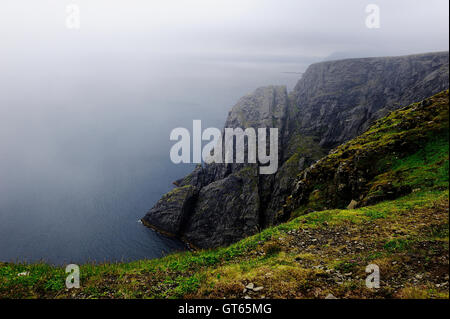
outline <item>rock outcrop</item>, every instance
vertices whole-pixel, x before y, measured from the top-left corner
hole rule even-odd
[[[177,187],[171,192],[163,196],[142,220],[145,225],[155,228],[165,233],[173,234],[181,237],[196,247],[207,248],[225,245],[254,234],[261,229],[261,206],[260,191],[265,189],[263,185],[271,185],[274,176],[263,177],[258,174],[258,164],[245,163],[241,164],[213,164],[199,166],[190,174],[184,178],[174,182]],[[286,118],[288,107],[288,96],[285,86],[270,86],[258,89],[253,93],[241,98],[229,113],[225,128],[246,128],[277,127],[281,132],[285,132]],[[280,133],[278,145],[282,145],[283,137]],[[185,207],[190,207],[191,211],[186,211]],[[190,191],[191,187],[199,192]],[[181,189],[182,196],[176,190]],[[191,201],[195,201],[195,205],[190,205]],[[181,220],[186,221],[180,226]],[[280,146],[279,153],[283,151]]]
[[[144,225],[151,227],[153,227],[170,235],[181,235],[182,226],[189,221],[186,219],[196,203],[199,191],[197,187],[190,185],[184,185],[186,186],[176,188],[164,195],[150,211],[143,220]]]
[[[420,176],[416,176],[412,179],[408,177],[414,165],[401,169],[402,159],[412,155],[422,149],[424,145],[442,140],[448,143],[449,117],[449,91],[446,90],[420,102],[412,104],[390,114],[374,123],[365,133],[338,147],[329,154],[310,167],[302,171],[295,180],[291,195],[287,197],[283,208],[284,214],[291,216],[295,211],[295,217],[312,211],[323,210],[327,208],[348,209],[371,205],[387,200],[392,200],[410,193],[416,188],[426,187],[430,189],[441,190],[442,185],[436,180],[430,179],[422,181]],[[429,157],[430,162],[434,154],[421,154],[420,158]],[[431,163],[427,170],[431,173],[435,167]]]
[[[258,175],[258,164],[218,164],[200,165],[189,175],[175,182],[177,188],[162,197],[143,219],[144,224],[185,239],[196,247],[207,248],[227,245],[255,233],[261,229],[284,221],[290,217],[289,198],[298,187],[297,175],[323,157],[333,148],[364,132],[375,121],[391,111],[428,97],[448,88],[448,52],[396,57],[356,59],[318,63],[310,66],[292,92],[288,94],[285,87],[264,87],[240,99],[227,116],[225,127],[242,128],[277,127],[279,131],[279,169],[275,175]]]
[[[365,131],[372,122],[391,111],[428,97],[448,88],[448,52],[442,52],[398,57],[351,59],[313,64],[307,70],[293,91],[293,101],[298,111],[290,125],[304,136],[313,136],[319,140],[320,145],[328,149],[339,145]]]

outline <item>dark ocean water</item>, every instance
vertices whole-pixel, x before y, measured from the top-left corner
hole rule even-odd
[[[117,132],[99,133],[91,132],[85,136],[74,127],[75,136],[66,136],[67,131],[60,126],[50,135],[58,137],[51,142],[52,148],[42,140],[42,132],[35,132],[37,137],[29,136],[14,153],[5,153],[0,165],[2,169],[0,184],[0,261],[32,261],[43,260],[56,264],[73,262],[78,263],[90,261],[116,261],[158,257],[172,251],[184,249],[184,245],[178,241],[161,235],[143,226],[139,220],[161,195],[172,187],[171,182],[191,170],[190,165],[178,166],[171,164],[167,152],[161,147],[157,150],[153,150],[147,134],[157,135],[158,128],[149,122],[150,128],[144,129],[146,125],[139,121],[141,127],[136,123],[130,128],[131,132],[123,132],[119,128]],[[20,153],[21,147],[34,149],[36,156],[27,152],[27,158]]]

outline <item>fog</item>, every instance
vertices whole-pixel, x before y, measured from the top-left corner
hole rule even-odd
[[[215,1],[81,0],[77,1],[45,0],[1,0],[0,8],[0,260],[46,260],[57,263],[72,261],[152,258],[183,245],[158,235],[136,222],[171,186],[171,182],[191,170],[193,165],[174,165],[169,161],[170,131],[179,126],[190,128],[194,119],[201,119],[205,126],[222,127],[227,113],[238,98],[262,85],[277,84],[293,87],[309,64],[338,57],[384,56],[448,50],[448,1],[372,1],[380,6],[380,29],[368,29],[365,24],[367,2],[358,0],[334,1],[255,1]],[[66,26],[68,4],[76,4],[80,10],[80,29],[71,29]]]

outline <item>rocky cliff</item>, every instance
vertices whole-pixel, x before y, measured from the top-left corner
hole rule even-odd
[[[327,62],[315,64],[309,67],[304,76],[298,83],[293,92],[293,104],[299,110],[291,123],[302,135],[310,135],[316,137],[321,145],[328,149],[339,145],[363,132],[375,120],[398,108],[423,99],[448,88],[448,52],[397,57],[354,59]]]
[[[437,152],[446,148],[440,146],[448,144],[449,95],[447,89],[427,99],[407,106],[393,112],[372,124],[366,132],[333,150],[326,156],[297,175],[291,195],[287,197],[283,206],[284,214],[294,217],[315,211],[329,208],[338,209],[363,207],[398,198],[425,189],[436,191],[442,191],[448,188],[448,161],[445,165],[445,155],[436,160]],[[427,171],[427,175],[415,173],[420,169]],[[437,176],[447,176],[447,180],[440,180]]]
[[[240,128],[275,127],[279,128],[279,168],[277,173],[272,175],[258,175],[258,164],[214,164],[199,166],[189,175],[175,182],[176,188],[161,198],[142,220],[145,225],[177,236],[200,248],[207,248],[227,245],[257,232],[262,229],[286,220],[291,217],[290,200],[294,192],[300,192],[298,175],[327,154],[333,148],[364,132],[374,121],[391,111],[425,98],[448,88],[448,52],[397,57],[353,59],[320,63],[310,66],[293,91],[288,94],[286,88],[272,86],[258,89],[253,93],[241,98],[229,113],[225,127]],[[351,194],[338,200],[321,204],[330,206],[339,205],[352,198]],[[305,194],[310,196],[314,189],[309,187]]]

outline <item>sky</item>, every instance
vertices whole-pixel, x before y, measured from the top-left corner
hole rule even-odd
[[[2,0],[0,15],[0,49],[19,54],[24,51],[63,53],[68,50],[78,52],[106,52],[110,50],[123,52],[140,51],[155,55],[193,57],[205,59],[248,60],[286,60],[313,57],[325,57],[337,52],[371,52],[375,55],[384,54],[404,54],[415,52],[448,50],[448,11],[449,3],[445,0],[415,0],[377,1],[347,0],[340,1],[328,0],[301,1],[297,0],[152,0],[80,0],[76,1],[46,0]],[[80,29],[75,32],[66,28],[65,22],[67,17],[66,8],[70,4],[77,4],[80,10]],[[368,29],[365,25],[366,16],[365,7],[372,3],[380,7],[380,29]]]

